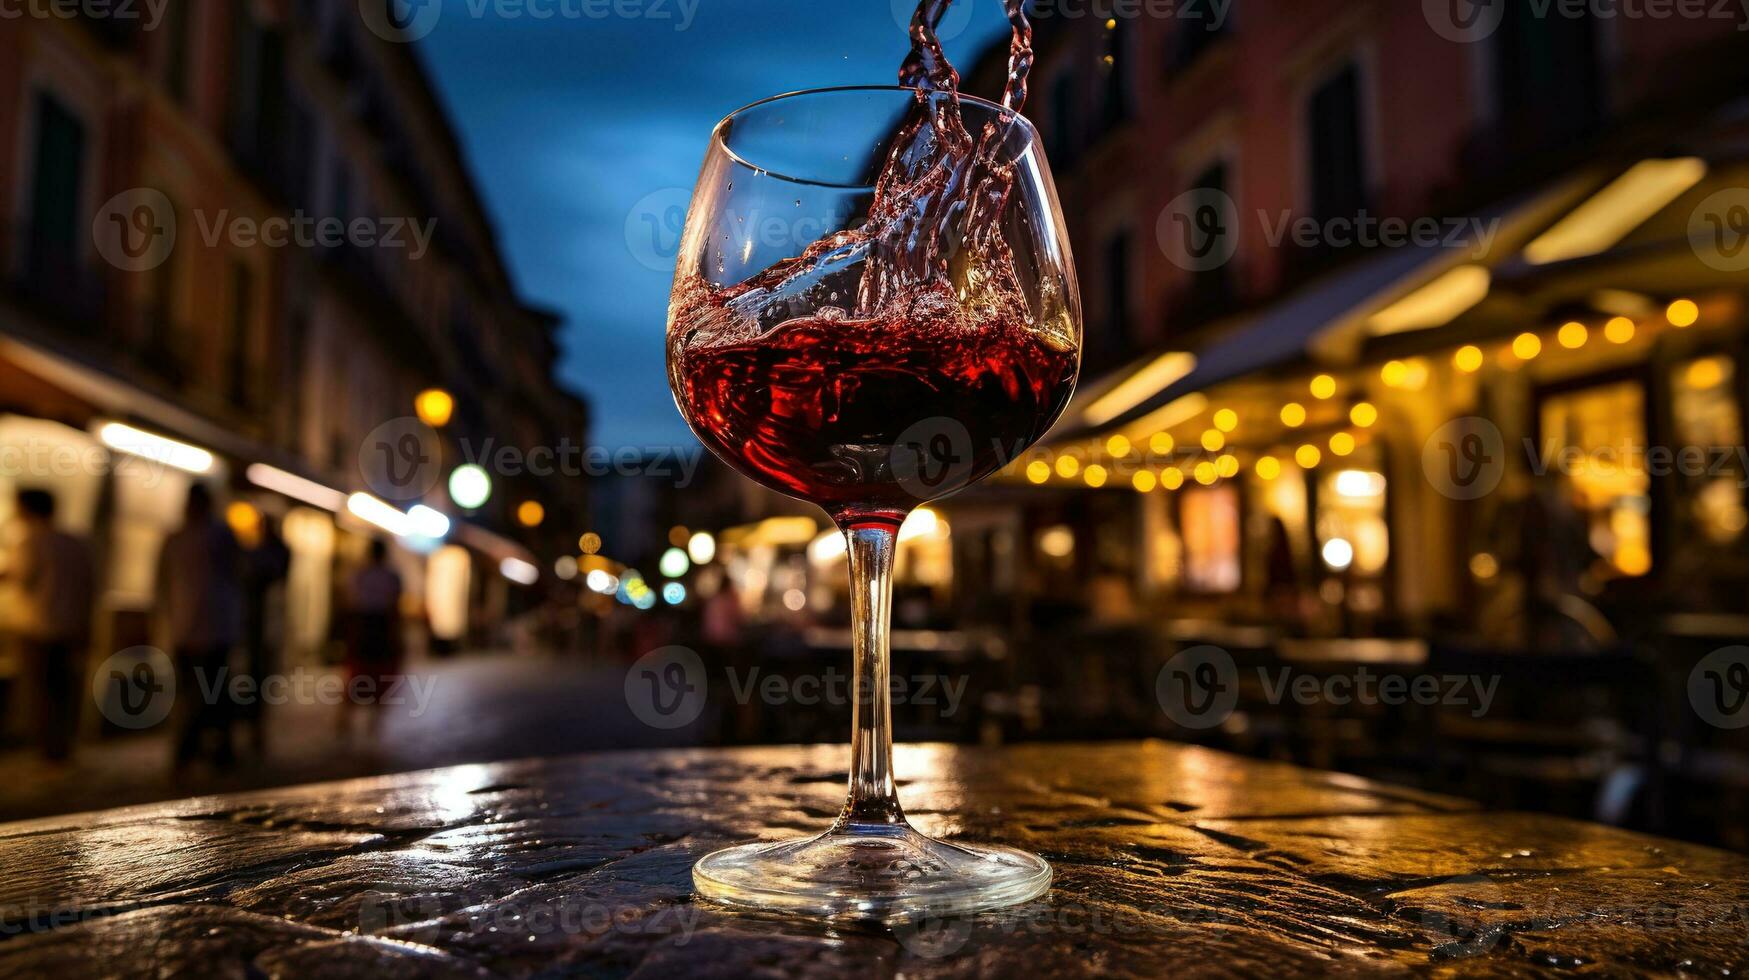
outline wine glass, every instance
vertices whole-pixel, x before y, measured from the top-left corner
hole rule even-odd
[[[849,795],[836,823],[819,836],[736,846],[701,858],[692,872],[699,894],[729,904],[826,916],[891,919],[974,911],[1028,900],[1048,890],[1052,872],[1045,860],[1017,849],[936,841],[910,828],[897,799],[891,765],[888,640],[892,569],[897,531],[909,510],[987,477],[1042,436],[1066,406],[1080,366],[1081,316],[1068,239],[1039,136],[1025,117],[993,103],[947,92],[860,87],[799,92],[756,103],[729,115],[715,128],[681,238],[668,325],[668,369],[677,404],[698,438],[723,460],[762,485],[823,507],[846,537],[852,595],[855,693]]]

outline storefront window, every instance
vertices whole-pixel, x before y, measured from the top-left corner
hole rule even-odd
[[[1180,525],[1184,550],[1184,582],[1190,590],[1208,593],[1232,592],[1238,589],[1241,579],[1241,524],[1237,488],[1228,482],[1217,486],[1184,491],[1182,496]]]
[[[1744,476],[1739,448],[1744,444],[1739,404],[1735,394],[1735,367],[1731,357],[1711,356],[1683,362],[1674,369],[1672,407],[1676,438],[1682,447],[1691,447],[1685,464],[1677,467],[1679,539],[1727,544],[1738,539],[1749,524],[1749,515],[1744,506]]]
[[[1615,575],[1640,576],[1651,571],[1649,477],[1646,466],[1645,392],[1638,381],[1620,381],[1557,394],[1545,400],[1540,413],[1548,478],[1570,480],[1570,492],[1553,497],[1562,505],[1575,507],[1584,521],[1591,549],[1604,559]]]
[[[1366,577],[1376,576],[1383,571],[1389,556],[1389,536],[1385,518],[1386,479],[1379,471],[1355,468],[1323,474],[1319,492],[1317,532],[1322,562],[1331,570]]]

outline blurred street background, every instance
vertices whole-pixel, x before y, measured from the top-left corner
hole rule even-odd
[[[509,757],[643,746],[839,742],[848,734],[849,615],[843,541],[814,509],[754,487],[705,453],[675,412],[663,368],[664,315],[679,232],[711,125],[737,106],[784,90],[892,80],[905,51],[909,4],[497,4],[332,0],[177,0],[168,5],[40,5],[0,20],[0,821],[230,789]],[[1749,849],[1749,449],[1749,12],[1725,5],[1364,0],[1039,0],[1030,116],[1044,135],[1078,265],[1087,330],[1081,386],[1057,429],[984,484],[915,512],[901,533],[894,614],[895,719],[900,738],[977,742],[1166,737],[1732,847]],[[999,92],[1008,40],[997,0],[956,0],[940,32],[973,94]]]

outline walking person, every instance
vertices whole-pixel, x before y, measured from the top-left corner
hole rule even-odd
[[[64,763],[71,755],[78,722],[79,694],[90,636],[94,575],[90,552],[81,540],[55,528],[56,499],[44,490],[24,490],[17,494],[17,509],[22,527],[0,579],[16,587],[19,597],[19,632],[23,641],[26,669],[37,690],[35,726],[42,755],[51,763]]]
[[[389,565],[387,544],[379,538],[370,543],[367,563],[353,574],[349,582],[347,598],[350,623],[350,639],[348,655],[349,689],[348,704],[356,706],[367,704],[372,708],[369,725],[373,731],[381,723],[380,700],[389,687],[400,679],[402,656],[401,618],[400,613],[403,585],[400,575]],[[341,717],[344,726],[350,717],[350,712]]]
[[[243,631],[244,673],[252,679],[254,691],[260,691],[264,682],[278,670],[278,657],[284,637],[271,635],[270,624],[277,587],[286,579],[290,564],[290,553],[271,517],[262,517],[259,538],[245,554],[243,560],[244,575]],[[247,723],[253,755],[265,758],[267,751],[266,707],[258,697],[246,705],[238,705],[238,716]]]
[[[204,484],[194,483],[188,493],[183,526],[167,538],[160,554],[157,578],[158,607],[174,649],[180,722],[174,759],[178,773],[196,759],[208,759],[224,768],[234,763],[235,752],[230,729],[232,712],[228,697],[230,654],[241,637],[243,558],[233,531],[216,516],[212,493]]]

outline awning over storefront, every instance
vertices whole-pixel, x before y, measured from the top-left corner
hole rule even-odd
[[[1488,299],[1495,267],[1515,257],[1532,237],[1587,197],[1611,175],[1587,174],[1577,176],[1471,218],[1446,221],[1448,227],[1485,229],[1465,247],[1436,244],[1398,248],[1371,257],[1313,283],[1223,331],[1215,342],[1197,352],[1156,352],[1088,386],[1081,404],[1058,428],[1052,443],[1075,441],[1106,432],[1144,432],[1170,426],[1187,400],[1223,382],[1309,360],[1334,367],[1355,362],[1371,338],[1442,327]]]

